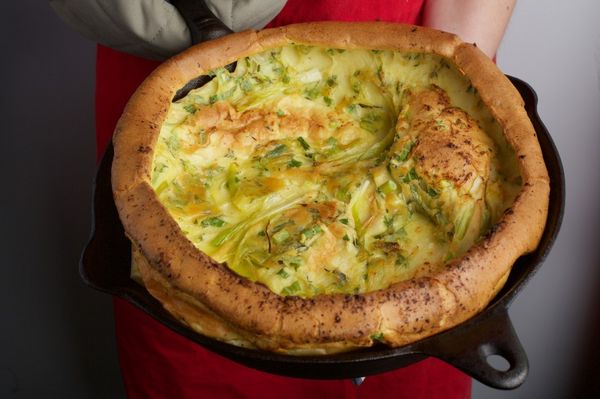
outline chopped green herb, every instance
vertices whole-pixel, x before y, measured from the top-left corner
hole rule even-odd
[[[233,196],[237,190],[238,189],[240,180],[236,173],[238,173],[237,164],[233,163],[229,166],[226,176],[226,187],[230,192]]]
[[[383,333],[381,332],[376,332],[370,336],[371,339],[377,341],[382,341],[384,337]]]
[[[371,133],[375,133],[377,131],[378,127],[376,122],[378,122],[381,118],[381,116],[373,112],[370,112],[362,118],[361,119],[359,125],[361,128]]]
[[[329,124],[329,127],[331,130],[335,130],[339,128],[341,124],[342,123],[338,120],[331,120]]]
[[[418,178],[418,176],[414,167],[410,169],[408,174],[403,177],[402,181],[404,182],[408,182],[412,180],[414,180]]]
[[[410,178],[413,179],[413,180],[418,178],[417,172],[416,171],[414,167],[410,169],[409,174]]]
[[[398,253],[396,258],[395,265],[398,266],[406,266],[407,264],[407,260],[403,255],[399,254]]]
[[[407,160],[410,153],[412,149],[416,142],[410,141],[411,142],[407,143],[400,153],[395,156],[395,159],[402,162]]]
[[[193,114],[196,112],[196,109],[194,105],[192,104],[188,104],[183,107],[186,112]]]
[[[209,218],[205,219],[200,223],[204,227],[212,226],[213,227],[222,227],[225,223],[225,221],[224,221],[218,217],[211,217]]]
[[[323,101],[324,99],[324,101],[327,106],[331,106],[333,102],[333,101],[330,97],[324,96]]]
[[[445,259],[444,257],[444,262],[447,262],[453,259],[456,255],[453,251],[449,251],[446,255]]]
[[[395,191],[397,188],[397,187],[396,183],[392,180],[388,180],[383,184],[378,187],[378,190],[383,193],[386,194],[388,194]]]
[[[262,159],[257,159],[252,163],[252,167],[259,170],[260,171],[269,171],[269,170],[267,166],[263,164]]]
[[[324,152],[328,155],[334,154],[334,153],[338,152],[338,142],[336,138],[332,136],[325,141],[326,147],[324,148]]]
[[[427,192],[432,198],[436,198],[439,194],[434,188],[430,187],[428,187]]]
[[[161,173],[166,169],[169,167],[166,164],[162,163],[156,163],[156,164],[153,170],[156,174],[160,174]]]
[[[295,256],[296,257],[291,257],[288,261],[289,265],[296,269],[300,266],[302,265],[303,261],[301,257]]]
[[[289,161],[287,165],[288,165],[289,168],[297,168],[301,166],[302,164],[303,163],[297,160],[293,159]]]
[[[322,230],[320,226],[319,225],[315,225],[302,231],[302,235],[307,239],[309,239],[313,237],[318,234],[322,233]]]
[[[290,237],[290,233],[286,230],[281,230],[273,235],[273,239],[276,244],[281,244],[288,240]]]
[[[357,104],[351,104],[346,107],[346,111],[351,114],[355,112],[357,108]]]
[[[253,89],[253,85],[251,81],[248,79],[246,79],[242,81],[240,86],[244,92],[247,92],[252,90]]]
[[[287,296],[288,295],[292,295],[298,292],[301,288],[299,283],[297,282],[299,281],[295,281],[295,282],[282,290],[282,294]]]
[[[165,179],[165,181],[162,181],[155,190],[155,192],[159,195],[166,189],[168,188],[168,183]]]
[[[326,140],[326,144],[330,146],[337,146],[338,141],[337,140],[335,137],[331,136]]]
[[[337,75],[332,75],[327,79],[326,83],[329,87],[333,87],[337,86]]]
[[[277,157],[281,155],[287,150],[287,146],[284,144],[279,144],[272,150],[265,154],[265,158],[273,158]]]
[[[339,220],[340,222],[341,223],[347,225],[349,224],[349,220],[347,218],[343,218]]]
[[[343,236],[343,240],[346,241],[350,241],[350,239],[348,235],[346,234]]]
[[[277,111],[277,115],[280,117],[285,116],[285,112],[283,110],[279,109]]]
[[[337,281],[338,286],[345,286],[347,282],[347,276],[342,272],[338,270],[335,270],[334,272],[338,282]]]
[[[310,145],[307,143],[303,137],[298,137],[297,139],[299,143],[300,143],[304,150],[308,150],[311,149]]]
[[[289,276],[289,275],[283,268],[279,270],[276,274],[284,279],[288,278]]]
[[[305,93],[306,97],[309,99],[313,100],[317,98],[319,96],[321,88],[319,82],[312,87],[306,90]]]
[[[381,83],[384,83],[384,74],[382,65],[378,65],[377,70],[377,76]]]
[[[339,188],[336,193],[336,199],[337,199],[344,202],[349,202],[351,198],[351,196],[349,192],[348,191],[347,187],[341,187],[343,188]]]
[[[175,153],[173,152],[178,152],[181,146],[178,137],[175,135],[171,135],[167,137],[169,138],[164,139],[166,145],[170,152]]]
[[[388,229],[392,229],[393,227],[394,222],[395,218],[396,215],[389,216],[385,215],[384,218],[384,223],[385,225]]]

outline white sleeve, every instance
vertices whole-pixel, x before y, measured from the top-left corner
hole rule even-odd
[[[146,58],[161,60],[176,54],[191,45],[190,33],[183,19],[175,7],[165,0],[49,0],[52,8],[68,25],[90,39],[112,48]],[[285,0],[207,0],[206,3],[213,13],[235,32],[250,28],[258,29],[263,27],[285,6]]]

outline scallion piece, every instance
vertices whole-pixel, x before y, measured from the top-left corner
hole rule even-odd
[[[395,159],[402,162],[407,160],[410,153],[415,143],[411,141],[402,149],[400,153],[396,155]]]
[[[295,269],[302,265],[303,261],[301,257],[297,256],[293,257],[291,257],[288,262],[290,264],[288,265],[292,267]]]
[[[243,91],[246,92],[251,91],[253,87],[252,82],[249,80],[243,80],[240,85]]]
[[[297,138],[298,142],[300,143],[304,150],[309,150],[311,149],[310,145],[306,142],[304,138],[300,136],[300,137]]]
[[[428,187],[427,190],[428,195],[433,198],[436,198],[439,194],[434,188],[430,187]]]
[[[194,105],[192,104],[188,104],[183,107],[185,111],[186,111],[191,114],[194,114],[196,111],[196,109]]]
[[[303,163],[297,160],[293,159],[289,161],[287,165],[288,165],[289,168],[297,168],[301,166],[302,164]]]
[[[381,332],[376,332],[370,336],[371,339],[377,341],[382,341],[384,337],[383,333]]]
[[[302,235],[307,239],[309,239],[313,237],[318,234],[322,233],[322,230],[320,226],[319,225],[315,225],[302,231]]]
[[[283,243],[290,238],[290,233],[286,230],[281,230],[273,235],[273,241],[277,244],[281,244]]]
[[[383,184],[378,187],[378,190],[383,193],[386,194],[388,194],[395,191],[397,188],[397,187],[396,183],[392,180],[388,180]]]
[[[287,150],[287,146],[284,144],[279,144],[272,150],[265,154],[265,158],[273,158],[277,157],[281,155]]]
[[[398,253],[396,258],[395,265],[398,266],[406,266],[407,264],[407,260],[403,255],[399,254]]]
[[[299,281],[296,281],[290,285],[282,290],[282,294],[287,296],[288,295],[292,295],[298,292],[301,288],[299,283],[297,282]]]
[[[337,75],[331,75],[327,80],[326,82],[329,87],[333,87],[337,86]]]
[[[414,180],[418,178],[418,176],[414,167],[409,170],[408,174],[404,176],[402,181],[404,182],[408,182],[412,180]]]
[[[276,274],[284,279],[288,278],[289,276],[289,275],[283,268],[279,270]]]
[[[209,217],[211,218],[204,219],[200,224],[204,227],[212,226],[213,227],[221,227],[226,223],[221,218],[217,217]]]

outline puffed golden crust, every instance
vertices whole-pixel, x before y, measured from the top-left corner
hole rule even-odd
[[[502,287],[515,260],[520,256],[535,249],[544,229],[548,209],[549,180],[535,132],[516,89],[488,58],[473,45],[461,42],[455,35],[415,26],[384,23],[356,23],[325,22],[293,25],[261,31],[246,31],[192,47],[161,65],[143,83],[130,100],[117,126],[114,138],[115,156],[112,170],[114,198],[126,232],[148,261],[141,266],[142,274],[150,291],[164,302],[168,309],[197,331],[221,339],[269,350],[293,353],[337,351],[372,345],[374,334],[390,346],[400,346],[453,327],[481,311]],[[154,149],[161,126],[175,92],[193,78],[245,56],[290,43],[299,43],[348,49],[363,48],[432,53],[448,58],[467,76],[502,128],[517,157],[523,182],[522,189],[513,205],[487,236],[464,255],[435,273],[424,272],[412,280],[396,283],[386,289],[357,295],[321,295],[309,298],[279,296],[265,287],[235,274],[225,265],[219,264],[201,252],[187,239],[159,201],[150,184],[150,175]],[[202,321],[218,326],[201,328]]]

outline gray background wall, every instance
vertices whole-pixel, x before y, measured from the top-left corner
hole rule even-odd
[[[0,135],[1,206],[0,239],[4,261],[0,289],[0,398],[62,397],[67,398],[124,398],[116,356],[109,297],[84,288],[77,275],[79,253],[87,238],[90,225],[91,182],[95,171],[93,99],[95,46],[64,26],[43,0],[0,1],[0,46],[2,50],[0,110],[3,131]],[[592,0],[564,1],[519,0],[499,55],[499,65],[505,72],[528,81],[540,95],[539,110],[562,155],[567,181],[567,205],[562,231],[548,260],[511,307],[510,315],[530,360],[530,373],[524,385],[515,391],[497,391],[475,382],[473,398],[555,398],[600,397],[600,344],[600,280],[598,232],[600,228],[599,186],[600,154],[600,2]]]

